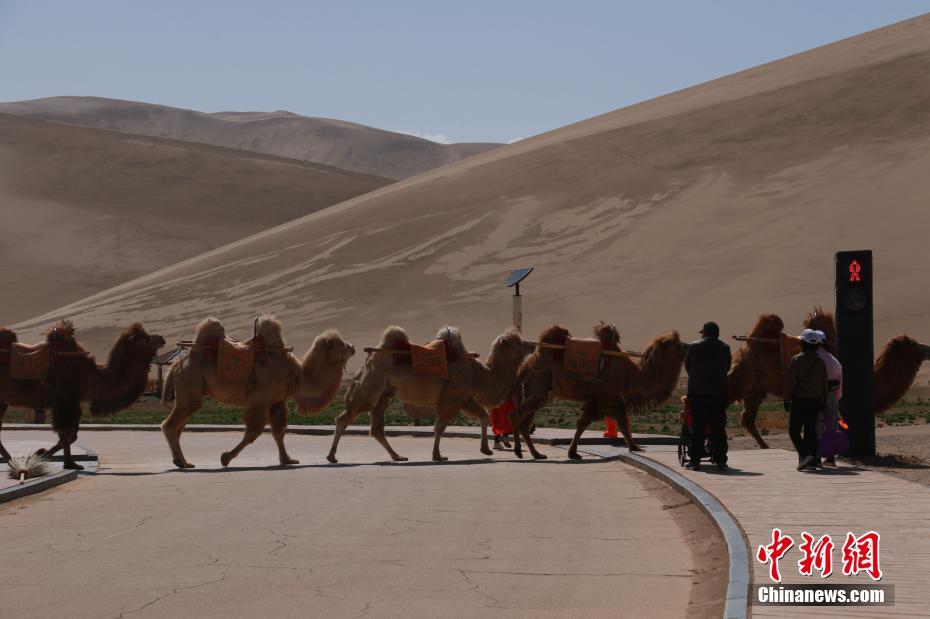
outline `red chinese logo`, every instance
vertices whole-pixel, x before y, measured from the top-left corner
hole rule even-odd
[[[854,259],[849,265],[849,282],[861,282],[860,274],[861,270],[861,266],[859,262]]]
[[[780,529],[774,528],[772,534],[772,543],[765,546],[759,546],[757,553],[757,560],[763,563],[770,563],[770,578],[775,582],[781,582],[781,577],[778,562],[783,556],[794,544],[794,540],[789,536],[783,536]]]
[[[798,561],[800,575],[812,576],[814,569],[818,570],[823,578],[829,577],[833,570],[832,561],[832,553],[834,546],[830,535],[825,535],[815,542],[813,536],[806,532],[802,532],[803,543],[798,547],[803,554],[802,559]]]
[[[843,574],[848,576],[857,574],[861,571],[865,571],[874,581],[880,580],[882,576],[879,559],[879,549],[880,535],[876,532],[870,531],[857,538],[852,533],[848,533],[842,549],[843,557]]]
[[[876,531],[869,531],[858,537],[849,531],[842,549],[842,573],[846,576],[855,576],[862,572],[867,573],[874,581],[882,579],[879,556],[880,536]],[[813,576],[815,569],[823,579],[833,574],[833,558],[834,542],[829,534],[818,538],[804,531],[801,535],[803,541],[798,547],[803,557],[798,561],[799,573],[803,576]],[[772,529],[772,540],[770,544],[758,546],[756,558],[761,564],[769,564],[769,573],[771,580],[777,583],[782,581],[778,562],[793,547],[794,541],[791,536],[783,534],[779,528]]]

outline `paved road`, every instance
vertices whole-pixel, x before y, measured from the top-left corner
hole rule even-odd
[[[643,473],[614,461],[565,462],[563,450],[548,449],[555,459],[545,462],[516,462],[507,451],[483,458],[474,439],[449,439],[442,444],[453,463],[429,464],[430,440],[396,437],[391,443],[414,461],[403,465],[383,463],[384,451],[369,437],[347,437],[340,443],[340,466],[325,465],[328,437],[291,436],[287,445],[303,465],[287,469],[263,468],[277,460],[271,436],[264,436],[233,463],[241,468],[219,470],[218,456],[239,438],[229,433],[184,435],[187,457],[201,468],[188,472],[169,470],[168,450],[160,434],[148,432],[83,433],[79,442],[101,454],[100,472],[46,493],[0,506],[0,615],[7,617],[69,616],[73,617],[408,616],[473,616],[491,612],[500,616],[674,616],[686,615],[696,570],[678,515],[686,501]],[[13,453],[19,442],[47,439],[49,432],[13,432],[3,435]]]

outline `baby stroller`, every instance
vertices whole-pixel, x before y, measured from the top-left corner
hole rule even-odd
[[[688,451],[691,441],[693,423],[691,407],[686,396],[681,397],[683,405],[680,415],[682,423],[678,445],[678,458],[681,466],[687,466],[690,460]],[[700,459],[715,462],[714,451],[714,444],[712,438],[710,421],[708,420],[705,427],[705,441],[704,456]]]

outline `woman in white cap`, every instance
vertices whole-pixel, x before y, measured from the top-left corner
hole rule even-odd
[[[818,428],[818,436],[822,436],[825,431],[834,431],[839,420],[838,403],[842,396],[842,385],[843,375],[841,363],[828,351],[828,343],[826,335],[823,331],[815,330],[818,345],[817,354],[824,361],[827,373],[828,385],[828,391],[824,409],[820,417]],[[823,454],[826,465],[836,466],[834,453]]]
[[[789,435],[799,455],[798,471],[810,468],[815,468],[817,459],[817,425],[819,416],[824,407],[827,391],[827,373],[825,364],[818,354],[817,336],[813,330],[805,329],[800,336],[802,352],[792,358],[786,373],[785,382],[784,407],[790,413],[789,426]]]

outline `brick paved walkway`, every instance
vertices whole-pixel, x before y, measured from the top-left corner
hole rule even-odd
[[[678,471],[716,496],[737,519],[748,537],[752,557],[759,545],[770,543],[773,526],[795,539],[795,545],[780,563],[784,583],[823,583],[819,576],[807,577],[799,575],[797,563],[802,530],[816,537],[829,533],[834,540],[834,574],[826,582],[857,584],[873,583],[865,573],[851,578],[842,575],[842,547],[847,531],[859,535],[871,529],[881,533],[882,584],[895,585],[895,605],[876,607],[782,607],[754,605],[751,610],[754,617],[811,617],[815,616],[882,617],[930,617],[930,589],[927,585],[927,575],[930,570],[930,492],[923,486],[879,472],[841,463],[837,470],[820,473],[800,473],[796,471],[797,455],[782,449],[730,451],[731,472],[720,474],[707,465],[702,472],[693,472],[679,467],[674,448],[655,446],[643,454]],[[754,583],[769,583],[768,566],[754,560]]]

